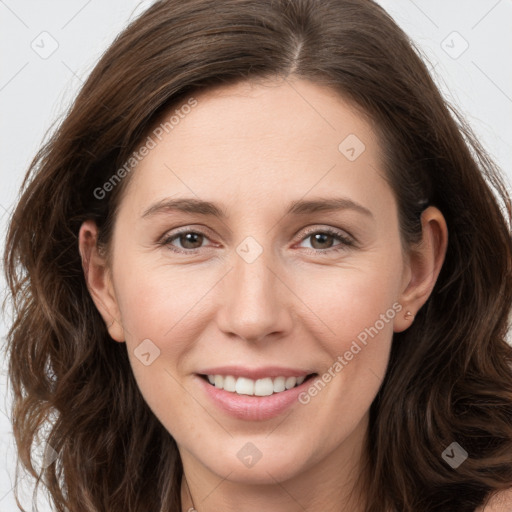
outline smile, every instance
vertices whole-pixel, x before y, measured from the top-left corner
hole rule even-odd
[[[230,375],[207,375],[206,377],[211,385],[219,389],[240,395],[259,396],[268,396],[286,391],[302,384],[307,378],[312,376],[313,374],[306,376],[291,376],[287,377],[283,376],[279,376],[274,378],[269,377],[261,378],[256,380],[244,377],[237,377]]]
[[[224,413],[241,420],[250,421],[256,421],[269,420],[282,414],[288,409],[294,406],[302,407],[298,400],[299,394],[307,388],[312,380],[317,377],[318,373],[307,373],[306,371],[280,368],[268,368],[252,369],[237,367],[226,367],[222,368],[212,368],[196,374],[197,382],[208,400]]]

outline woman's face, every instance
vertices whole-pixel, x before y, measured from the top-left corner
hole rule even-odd
[[[214,89],[196,97],[193,108],[172,108],[164,122],[177,110],[181,114],[166,129],[149,134],[156,144],[136,166],[121,202],[113,233],[112,266],[96,300],[107,322],[116,319],[109,332],[115,340],[125,341],[135,377],[148,406],[177,441],[185,467],[241,482],[271,483],[298,476],[333,461],[357,462],[367,427],[369,408],[385,375],[393,332],[406,329],[405,311],[421,305],[409,303],[412,275],[409,257],[402,252],[395,198],[384,177],[376,135],[358,112],[329,89],[306,81],[276,82],[260,85],[241,84]],[[219,387],[209,384],[207,374]]]

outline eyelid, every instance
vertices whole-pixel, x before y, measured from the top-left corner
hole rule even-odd
[[[353,240],[354,242],[356,241],[355,237],[345,230],[340,228],[336,228],[328,225],[315,224],[310,227],[303,228],[297,233],[302,233],[302,237],[301,240],[307,236],[318,232],[327,233]]]

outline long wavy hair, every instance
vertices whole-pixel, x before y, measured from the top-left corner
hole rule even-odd
[[[78,247],[78,233],[82,222],[92,218],[100,229],[99,244],[108,251],[116,212],[130,174],[103,198],[96,193],[127,160],[160,116],[174,105],[213,86],[271,78],[298,78],[329,86],[365,114],[380,138],[386,177],[396,197],[403,247],[421,240],[420,214],[427,205],[436,205],[445,216],[450,234],[446,258],[433,292],[409,329],[394,335],[387,374],[370,410],[370,426],[365,453],[365,512],[447,512],[471,512],[493,494],[512,486],[512,349],[506,339],[512,299],[511,200],[500,172],[460,114],[443,99],[413,43],[380,6],[370,0],[169,0],[156,2],[117,37],[88,77],[70,109],[32,161],[9,224],[4,257],[5,271],[12,319],[5,349],[13,395],[12,420],[19,462],[36,481],[35,493],[42,482],[57,512],[181,512],[180,489],[183,469],[176,443],[145,403],[131,370],[125,344],[113,342],[87,288]],[[32,451],[42,429],[55,457],[38,469],[33,466]],[[454,470],[441,455],[455,441],[468,452],[468,458]],[[18,495],[17,466],[15,498],[22,511]]]

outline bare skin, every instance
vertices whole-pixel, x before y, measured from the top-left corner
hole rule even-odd
[[[79,239],[89,290],[115,341],[126,344],[135,378],[148,405],[177,442],[195,507],[199,512],[224,511],[322,512],[363,511],[363,501],[350,496],[363,455],[363,444],[368,428],[369,408],[385,375],[393,333],[407,329],[431,293],[445,257],[448,233],[441,211],[431,206],[422,214],[423,242],[416,247],[402,248],[394,196],[383,175],[377,137],[358,111],[329,89],[303,80],[250,85],[246,83],[210,90],[197,98],[198,105],[165,136],[136,167],[120,206],[113,236],[111,268],[96,247],[97,228],[91,220],[82,224]],[[221,409],[204,392],[205,382],[196,375],[205,367],[233,365],[255,368],[278,365],[324,375],[340,355],[347,363],[306,405],[297,401],[282,414],[260,422],[236,418]],[[159,200],[185,198],[214,202],[226,212],[226,218],[166,209],[143,216]],[[345,197],[344,209],[285,214],[292,201],[333,198]],[[146,367],[133,352],[147,338],[161,351],[158,357]],[[363,152],[351,161],[339,146],[352,133],[366,146]],[[236,454],[249,442],[262,456],[252,467],[247,467]],[[350,360],[344,356],[361,334],[373,325],[377,331]],[[204,235],[174,237],[178,228]],[[183,511],[193,506],[183,486]],[[256,257],[250,263],[241,256],[240,246]],[[157,243],[167,234],[167,245]]]

